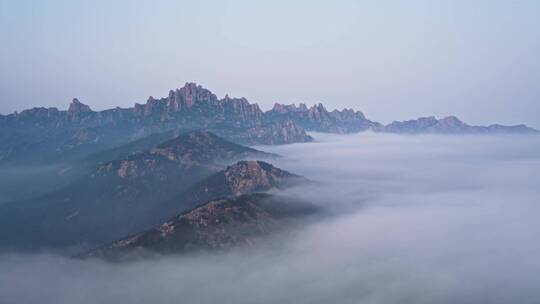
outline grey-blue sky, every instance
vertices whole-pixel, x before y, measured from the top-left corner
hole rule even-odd
[[[497,122],[511,124],[523,122],[535,127],[540,127],[540,27],[540,2],[534,0],[516,1],[318,1],[19,1],[0,0],[0,114],[35,106],[56,106],[64,109],[74,96],[96,109],[118,106],[130,106],[135,102],[144,102],[148,96],[165,96],[169,89],[181,86],[185,81],[196,81],[219,95],[243,96],[267,109],[275,102],[323,102],[330,108],[352,107],[364,111],[368,117],[384,122],[433,114],[440,116],[456,114],[468,122],[482,124]]]

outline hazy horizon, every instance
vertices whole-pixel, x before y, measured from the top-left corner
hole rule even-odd
[[[538,221],[540,186],[540,0],[371,0],[299,1],[185,0],[0,0],[0,304],[39,303],[45,304],[136,303],[336,303],[340,304],[449,303],[540,303],[540,225]],[[175,102],[97,113],[77,103],[67,112],[37,110],[18,115],[6,115],[38,107],[68,109],[74,97],[96,111],[146,104],[150,96],[156,99],[171,97]],[[321,104],[329,111],[353,109],[364,114],[290,111],[270,111],[275,103],[311,106]],[[218,97],[244,98],[267,114],[237,99],[218,102],[204,90],[168,94],[194,82]],[[455,115],[467,126],[452,118],[439,121],[429,119],[390,124],[432,116],[441,119]]]
[[[6,114],[37,106],[66,108],[74,96],[97,110],[146,102],[148,96],[160,97],[188,82],[197,82],[221,97],[225,95],[244,97],[266,110],[275,102],[312,104],[321,102],[329,109],[353,108],[361,111],[370,119],[384,123],[433,115],[440,117],[455,115],[470,124],[525,124],[540,129],[540,59],[540,2],[536,1],[419,1],[337,1],[329,5],[321,1],[254,3],[238,1],[159,2],[127,1],[48,1],[44,2],[0,0],[0,41],[5,47],[0,50],[0,113]]]

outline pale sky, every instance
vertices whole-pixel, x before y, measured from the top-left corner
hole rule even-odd
[[[363,111],[367,117],[384,123],[430,115],[456,115],[471,124],[503,123],[508,124],[524,123],[540,129],[540,1],[535,0],[371,1],[247,1],[42,1],[0,0],[0,113],[5,114],[36,106],[54,106],[64,110],[74,96],[96,110],[145,102],[148,96],[161,97],[187,82],[195,81],[222,97],[227,93],[232,96],[245,97],[268,110],[274,103],[323,102],[329,109],[349,107]]]

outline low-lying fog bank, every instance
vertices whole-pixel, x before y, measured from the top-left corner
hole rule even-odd
[[[316,181],[311,186],[289,190],[295,194],[332,209],[338,214],[295,233],[275,239],[259,248],[241,249],[224,254],[174,257],[116,264],[111,264],[94,260],[82,261],[44,254],[38,255],[3,254],[0,258],[0,302],[7,303],[335,303],[538,303],[540,299],[540,224],[538,220],[540,208],[540,137],[444,136],[400,136],[366,133],[346,136],[315,134],[316,143],[258,148],[286,156],[273,162],[277,166]]]

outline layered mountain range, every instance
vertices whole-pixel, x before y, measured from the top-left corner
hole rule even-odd
[[[118,159],[97,163],[93,170],[60,189],[44,195],[21,201],[0,205],[0,247],[9,247],[35,249],[42,247],[90,246],[106,242],[148,227],[166,219],[180,212],[217,197],[230,197],[282,187],[300,182],[301,178],[261,161],[252,161],[248,159],[273,159],[278,156],[229,142],[206,131],[192,131],[180,135],[145,151],[132,153]]]
[[[170,91],[167,97],[158,99],[150,97],[145,104],[137,104],[132,108],[118,108],[101,111],[93,111],[75,98],[66,112],[53,108],[35,108],[8,115],[0,115],[0,162],[46,162],[80,158],[86,155],[114,147],[156,133],[160,133],[172,130],[181,130],[204,129],[232,141],[244,144],[280,144],[296,142],[307,142],[313,140],[304,130],[292,121],[268,119],[256,104],[250,104],[245,98],[231,98],[227,96],[220,100],[207,89],[193,83],[188,83],[182,88]]]
[[[306,131],[341,133],[349,133],[370,130],[379,132],[406,133],[534,133],[538,132],[523,125],[511,126],[493,125],[485,127],[469,126],[453,116],[438,120],[433,117],[401,122],[394,122],[386,126],[366,118],[362,112],[349,109],[328,111],[321,103],[308,108],[305,104],[295,105],[284,105],[276,103],[272,109],[265,112],[244,98],[233,98],[226,96],[220,100],[212,92],[194,83],[187,83],[182,88],[170,91],[166,97],[158,98],[150,97],[145,104],[136,104],[131,108],[117,108],[101,111],[95,111],[74,98],[67,111],[50,108],[35,108],[8,115],[0,115],[0,164],[12,162],[47,162],[70,159],[77,159],[89,154],[115,147],[155,133],[196,129],[208,130],[228,140],[242,144],[282,144],[313,141]]]
[[[441,119],[430,117],[384,125],[366,118],[363,113],[350,109],[328,111],[321,103],[313,106],[275,104],[271,110],[263,112],[258,105],[249,103],[245,98],[217,97],[207,89],[189,82],[182,88],[170,91],[167,97],[157,99],[150,97],[145,104],[136,104],[132,108],[95,111],[75,98],[66,111],[50,108],[36,108],[0,117],[0,249],[31,250],[76,248],[78,253],[91,249],[86,256],[107,257],[142,251],[163,253],[221,249],[254,242],[260,237],[283,228],[319,209],[283,195],[282,189],[304,183],[308,180],[267,163],[281,156],[257,150],[244,145],[268,145],[309,142],[314,139],[306,132],[354,133],[368,130],[404,134],[437,133],[448,134],[539,133],[523,125],[511,126],[471,126],[452,116]]]

